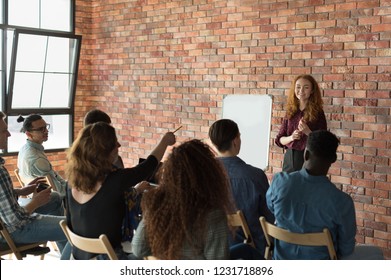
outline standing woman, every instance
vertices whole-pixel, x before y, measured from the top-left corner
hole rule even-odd
[[[163,165],[159,180],[159,187],[145,193],[142,200],[143,217],[132,240],[132,252],[139,258],[152,255],[160,259],[229,259],[227,214],[232,213],[233,204],[230,192],[229,183],[223,168],[207,145],[198,140],[192,140],[182,144],[174,149]]]
[[[301,75],[296,77],[292,83],[287,101],[286,116],[280,128],[280,130],[275,140],[276,145],[287,150],[285,151],[282,171],[290,173],[301,169],[304,162],[303,156],[308,136],[312,131],[319,130],[327,130],[327,124],[323,108],[323,103],[319,86],[315,79],[310,75]]]
[[[84,237],[97,238],[102,234],[106,234],[119,259],[133,259],[125,254],[121,247],[122,231],[122,225],[125,214],[125,204],[124,191],[130,192],[134,202],[138,195],[151,187],[146,182],[138,183],[150,177],[160,161],[168,145],[175,145],[175,135],[171,132],[166,133],[153,151],[143,163],[131,168],[118,169],[114,167],[113,163],[118,156],[119,145],[114,128],[106,123],[98,122],[87,126],[81,130],[77,138],[68,152],[67,159],[66,172],[70,188],[67,191],[67,224],[73,232]],[[75,259],[90,259],[96,256],[73,247],[72,254]]]

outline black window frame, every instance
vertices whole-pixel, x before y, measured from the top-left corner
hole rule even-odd
[[[2,16],[3,20],[0,24],[1,36],[1,42],[2,46],[1,51],[1,89],[1,110],[8,116],[14,117],[20,115],[27,115],[31,113],[41,114],[45,119],[45,115],[69,115],[69,137],[68,142],[70,146],[74,138],[75,101],[78,75],[82,39],[82,35],[75,35],[75,0],[70,0],[70,18],[70,32],[17,26],[8,24],[8,0],[2,0],[0,4],[2,8],[3,15]],[[77,43],[75,51],[75,59],[73,75],[69,98],[69,106],[61,108],[11,108],[13,83],[14,82],[16,58],[16,48],[19,34],[25,34],[49,36],[76,39]],[[7,41],[11,39],[6,37],[9,30],[14,31],[13,46],[11,57],[11,62],[9,72],[9,77],[7,74],[8,70],[7,59],[8,48]],[[8,152],[8,142],[5,150],[0,150],[0,156],[11,156],[17,154],[17,152]],[[46,151],[55,152],[60,152],[66,150],[68,147],[53,149],[45,149]]]

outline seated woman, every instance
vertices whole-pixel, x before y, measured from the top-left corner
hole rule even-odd
[[[131,190],[134,199],[145,190],[152,187],[145,183],[135,185],[151,176],[163,156],[167,146],[175,144],[175,135],[170,132],[166,133],[147,159],[147,160],[133,168],[116,169],[112,164],[118,156],[119,144],[113,127],[107,123],[100,122],[87,126],[82,130],[68,152],[68,161],[66,167],[66,173],[70,187],[67,191],[67,223],[71,230],[77,234],[85,237],[96,238],[101,234],[106,234],[119,259],[133,259],[123,252],[121,244],[122,226],[125,213],[125,205],[124,192]],[[72,254],[75,259],[90,259],[96,256],[73,247]]]
[[[138,227],[132,242],[132,253],[140,258],[152,255],[160,259],[229,259],[228,236],[230,232],[227,223],[227,214],[233,212],[233,207],[228,180],[222,167],[208,146],[198,140],[192,140],[182,144],[174,149],[163,165],[159,175],[159,186],[154,189],[144,193],[142,201],[143,218]]]

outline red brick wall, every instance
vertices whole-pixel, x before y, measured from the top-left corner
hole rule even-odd
[[[139,156],[148,154],[162,134],[180,124],[185,127],[178,133],[179,142],[191,138],[206,138],[209,125],[221,116],[222,97],[227,94],[273,94],[272,139],[276,134],[284,114],[283,107],[290,82],[294,76],[304,73],[312,74],[319,82],[324,92],[325,109],[329,128],[342,139],[337,162],[330,170],[331,180],[355,199],[358,229],[356,240],[360,243],[375,244],[383,248],[387,258],[391,258],[391,153],[390,81],[391,65],[391,0],[365,0],[361,1],[325,0],[284,1],[278,0],[230,0],[226,1],[198,0],[124,0],[88,1],[76,0],[76,33],[84,36],[76,103],[76,131],[80,130],[82,117],[89,108],[99,107],[110,114],[118,131],[122,156],[128,166],[134,164]],[[271,138],[268,177],[281,170],[282,149],[276,146]]]

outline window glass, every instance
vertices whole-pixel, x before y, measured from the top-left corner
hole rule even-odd
[[[12,102],[12,108],[39,108],[41,103],[40,101],[41,97],[41,92],[43,77],[43,73],[24,73],[20,72],[15,74],[13,92],[14,92]]]
[[[69,115],[42,115],[43,119],[50,125],[48,141],[44,142],[43,145],[46,149],[59,149],[69,147],[70,136],[69,131],[70,123],[70,119]],[[8,116],[8,130],[10,131],[11,135],[8,142],[8,152],[18,152],[25,143],[26,139],[26,135],[20,131],[22,124],[17,122],[17,116]]]
[[[16,71],[36,71],[43,72],[47,46],[47,36],[42,36],[26,34],[20,34],[18,41],[17,50]]]
[[[43,29],[63,31],[71,32],[71,0],[9,0],[9,24],[11,25]]]
[[[10,89],[13,93],[10,97],[11,105],[11,109],[36,108],[70,108],[73,94],[73,84],[75,81],[75,73],[76,53],[78,41],[74,38],[29,34],[17,32],[18,38],[16,48],[15,65],[15,72],[10,71]]]
[[[8,3],[8,20],[10,25],[24,26],[25,27],[39,28],[39,17],[40,13],[39,4],[39,0],[9,0]]]
[[[76,43],[74,39],[65,38],[59,37],[49,37],[48,43],[47,54],[45,69],[48,72],[55,72],[70,73],[73,69],[73,64],[74,60],[72,59],[74,55]]]
[[[46,108],[62,108],[66,107],[66,108],[70,106],[69,102],[71,93],[71,82],[73,75],[65,74],[45,74],[42,96],[42,102],[39,107]]]
[[[63,149],[70,146],[73,136],[73,106],[77,73],[77,65],[79,61],[81,37],[74,34],[74,10],[75,0],[0,0],[0,22],[1,26],[0,33],[1,38],[0,51],[0,86],[2,93],[0,100],[0,107],[7,116],[7,121],[12,135],[8,140],[8,147],[0,153],[9,153],[18,152],[21,146],[25,143],[26,137],[24,133],[20,133],[21,124],[16,122],[17,116],[21,114],[26,115],[32,113],[38,113],[44,115],[44,119],[51,124],[48,141],[44,143],[45,149]]]
[[[41,20],[41,28],[46,29],[66,31],[71,31],[71,26],[70,21],[71,15],[70,4],[70,0],[41,0],[42,13]]]
[[[4,1],[2,0],[0,0],[0,23],[4,23],[3,11]]]

